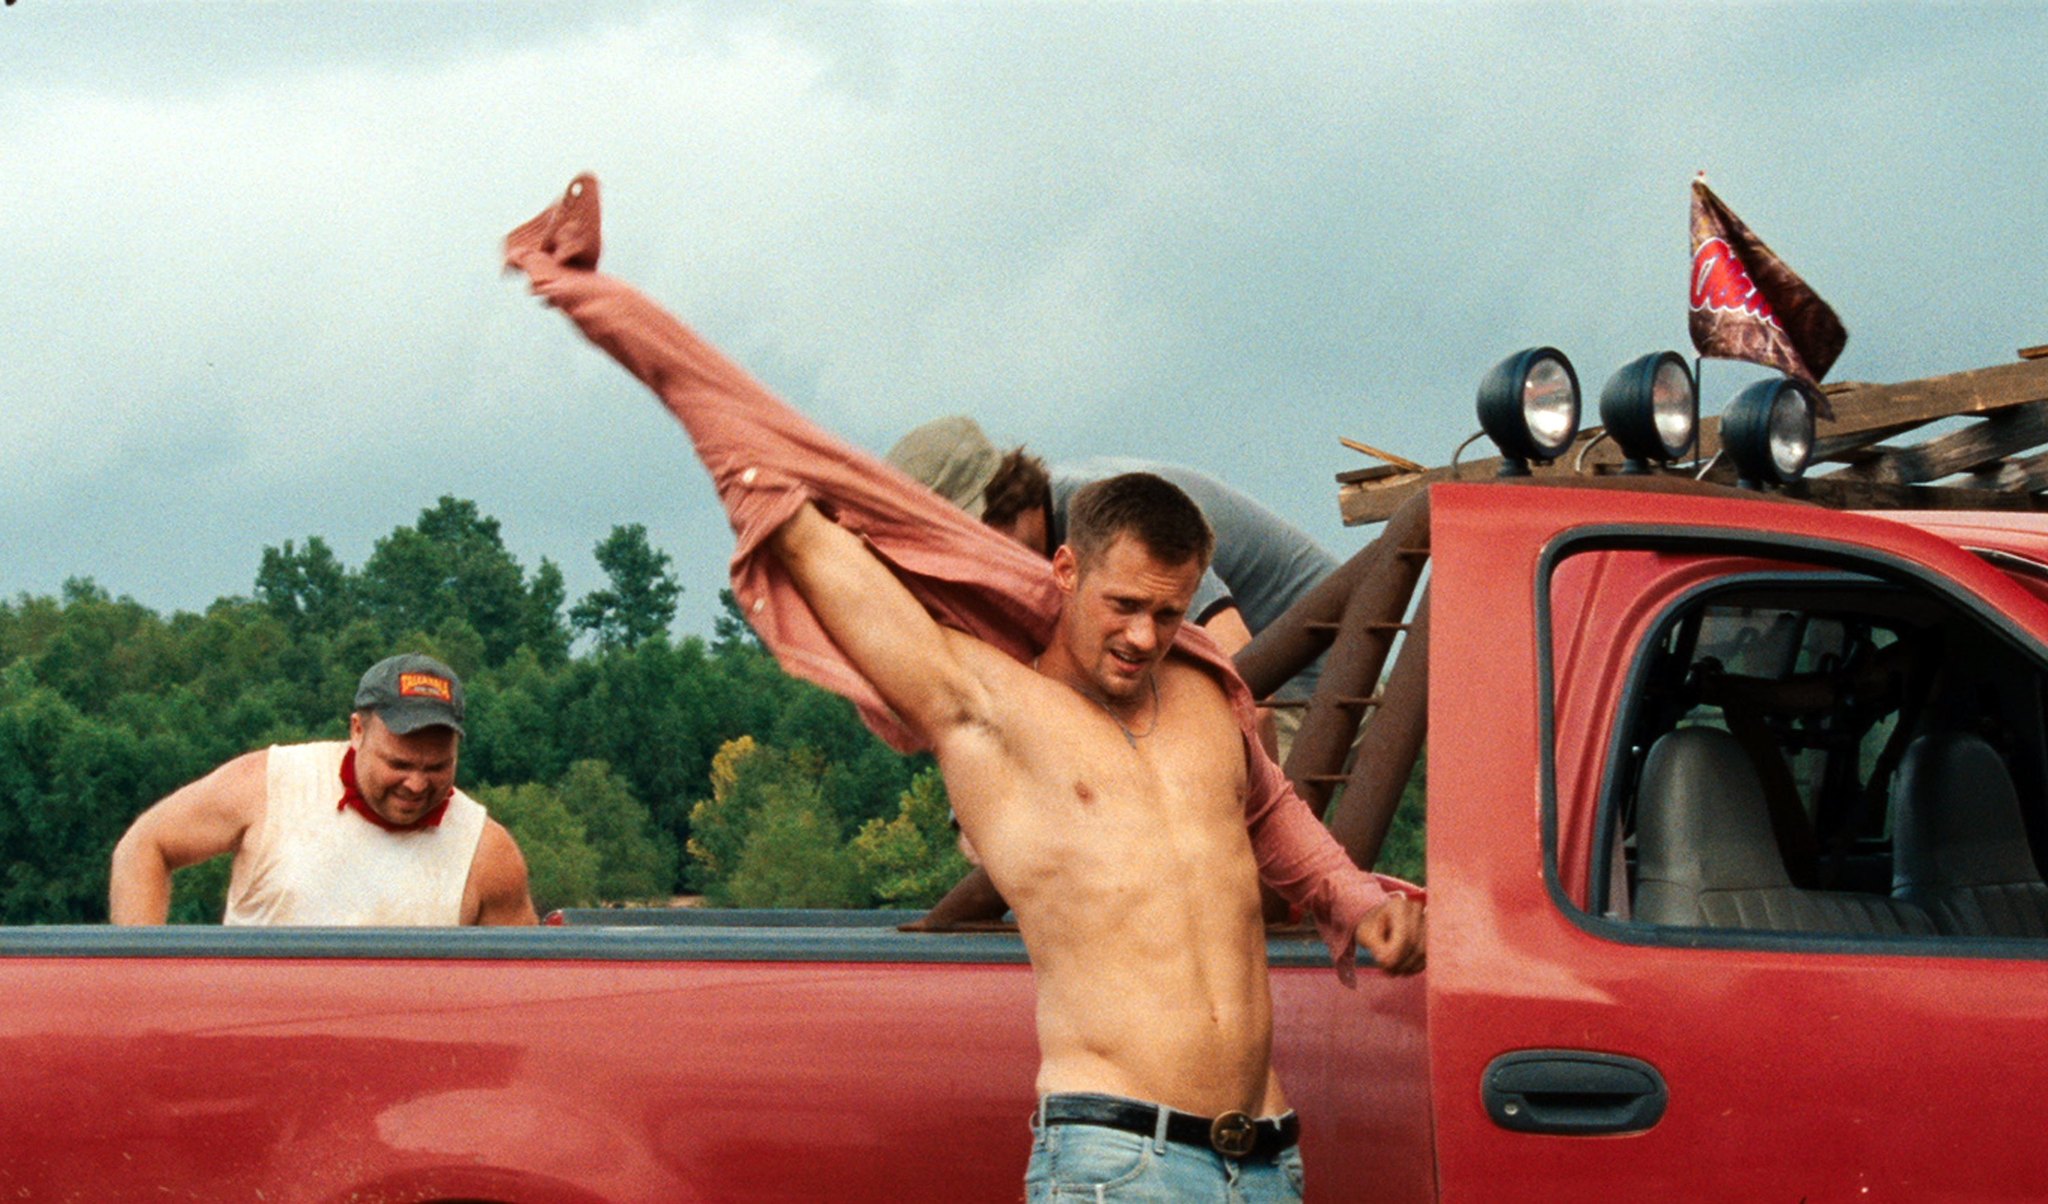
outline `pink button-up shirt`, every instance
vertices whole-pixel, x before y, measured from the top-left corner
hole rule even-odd
[[[710,474],[738,540],[730,566],[733,591],[749,621],[785,670],[852,700],[869,727],[894,747],[908,752],[926,746],[839,650],[766,541],[808,501],[859,535],[938,620],[1028,664],[1049,643],[1061,604],[1048,561],[974,520],[919,482],[819,428],[637,290],[595,270],[602,238],[597,181],[585,174],[574,180],[560,201],[507,237],[505,263],[527,274],[535,291],[573,320],[586,336],[650,388],[683,425]],[[1173,650],[1211,671],[1232,702],[1245,744],[1248,770],[1246,821],[1261,879],[1314,919],[1343,979],[1351,981],[1353,939],[1358,922],[1393,889],[1410,892],[1415,888],[1360,871],[1303,803],[1257,739],[1254,700],[1227,658],[1199,626],[1182,624]]]

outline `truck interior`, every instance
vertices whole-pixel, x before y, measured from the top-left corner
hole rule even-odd
[[[1596,912],[1642,924],[1873,938],[2048,939],[2048,889],[2039,870],[2048,847],[2048,725],[2042,664],[2011,637],[1931,589],[1858,573],[1747,571],[1689,594],[1670,607],[1636,657],[1601,807],[1591,895]]]

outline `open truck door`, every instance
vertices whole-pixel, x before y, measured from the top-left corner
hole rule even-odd
[[[1440,1194],[1446,1200],[1636,1198],[1829,1200],[2044,1198],[2048,1177],[2033,1108],[2048,1090],[2040,1027],[2048,1012],[2048,891],[2037,868],[2048,827],[2048,605],[2022,580],[2048,557],[2048,527],[2009,530],[2006,552],[1981,554],[1904,522],[1763,500],[1488,484],[1433,489],[1428,856],[1432,915],[1427,1024]]]

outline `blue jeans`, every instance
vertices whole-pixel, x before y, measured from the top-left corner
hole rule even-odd
[[[1303,1169],[1298,1147],[1286,1149],[1273,1160],[1231,1159],[1208,1149],[1166,1141],[1164,1133],[1148,1136],[1082,1124],[1041,1125],[1034,1115],[1036,1138],[1025,1178],[1026,1204],[1048,1204],[1055,1201],[1089,1201],[1105,1204],[1300,1204],[1303,1191]]]

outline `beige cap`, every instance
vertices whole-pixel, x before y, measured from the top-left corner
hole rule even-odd
[[[885,460],[926,485],[977,519],[982,517],[985,501],[984,492],[1001,463],[1002,455],[972,418],[962,414],[932,420],[908,432],[886,453]]]

